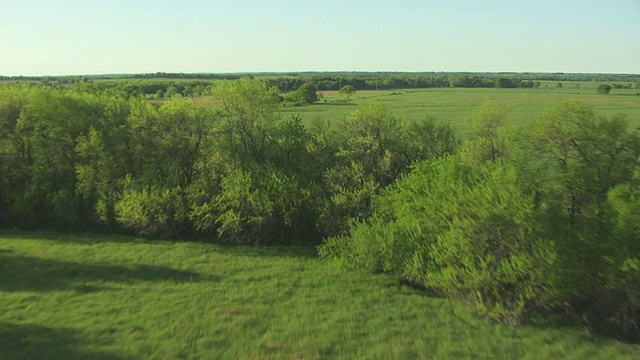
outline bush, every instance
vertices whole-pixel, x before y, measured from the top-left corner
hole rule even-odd
[[[128,189],[124,194],[121,200],[116,203],[115,208],[116,221],[122,226],[140,236],[157,236],[166,237],[170,236],[179,228],[179,224],[186,219],[186,209],[179,194],[180,189],[146,189],[138,190]]]
[[[371,174],[367,174],[361,163],[353,162],[348,166],[340,166],[329,169],[323,174],[323,179],[325,190],[327,195],[321,209],[318,220],[318,227],[325,235],[334,236],[344,234],[348,227],[349,222],[353,219],[364,219],[370,216],[372,199],[379,189],[379,185],[375,180]]]
[[[293,97],[297,103],[304,104],[310,104],[314,103],[318,101],[317,88],[314,84],[306,83],[301,86],[298,89],[293,95]]]
[[[636,335],[640,325],[640,241],[640,225],[637,221],[640,217],[640,197],[634,187],[629,185],[621,185],[611,189],[608,193],[607,203],[610,210],[606,215],[611,220],[611,230],[606,242],[609,246],[602,246],[599,250],[599,254],[604,258],[606,266],[600,285],[597,290],[597,300],[590,304],[586,313],[592,322],[602,322],[608,332],[615,331],[627,337]]]
[[[542,228],[531,196],[527,195],[518,187],[514,169],[501,164],[478,167],[466,166],[454,156],[432,163],[420,163],[410,174],[388,190],[376,200],[376,211],[371,220],[351,223],[349,236],[330,239],[319,248],[322,257],[335,259],[339,264],[395,273],[407,280],[470,303],[478,311],[496,319],[518,322],[528,311],[539,306],[552,296],[551,268],[555,260],[555,251],[552,243],[537,229]]]
[[[598,86],[597,90],[599,94],[607,94],[612,90],[612,86],[606,84],[602,84]]]
[[[263,245],[275,242],[281,242],[288,239],[293,240],[314,225],[306,216],[309,206],[314,204],[311,198],[311,191],[294,176],[290,176],[274,169],[253,172],[236,169],[231,169],[221,178],[220,191],[202,204],[192,207],[190,215],[199,230],[209,231],[215,229],[221,239],[241,244]]]

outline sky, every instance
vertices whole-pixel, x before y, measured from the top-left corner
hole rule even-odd
[[[0,75],[72,75],[170,72],[198,73],[328,71],[408,71],[629,73],[640,74],[640,0],[437,0],[323,0],[319,1],[289,0],[153,0],[2,0],[0,23]]]

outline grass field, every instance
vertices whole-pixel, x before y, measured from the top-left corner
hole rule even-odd
[[[557,88],[557,82],[542,82],[541,88],[517,89],[479,88],[446,88],[387,90],[370,90],[358,91],[349,102],[336,91],[319,92],[325,97],[320,101],[309,106],[294,106],[290,104],[281,110],[284,118],[297,115],[307,124],[317,117],[331,121],[338,120],[356,109],[359,104],[375,101],[380,101],[391,110],[393,114],[402,120],[420,120],[428,116],[433,116],[440,121],[451,124],[464,137],[469,131],[469,121],[476,109],[485,102],[493,102],[505,107],[508,111],[505,121],[506,126],[524,126],[540,118],[545,109],[566,100],[574,100],[583,101],[591,105],[598,114],[609,117],[619,113],[624,114],[632,128],[640,127],[640,89],[613,89],[610,94],[604,95],[598,94],[596,88],[601,83],[591,82],[564,82],[562,88]],[[215,100],[210,96],[195,98],[196,103],[206,106],[215,105]],[[151,104],[162,105],[169,99],[148,99]]]
[[[395,279],[382,275],[339,272],[316,258],[313,249],[249,248],[182,242],[146,241],[123,236],[73,235],[3,231],[0,235],[0,359],[409,359],[638,359],[640,350],[637,346],[592,336],[583,327],[529,326],[514,329],[475,318],[463,305],[399,284]]]
[[[284,117],[298,113],[305,122],[317,117],[328,119],[337,119],[354,110],[359,104],[371,101],[380,101],[402,120],[419,120],[428,115],[434,116],[439,120],[449,123],[464,135],[468,130],[469,120],[476,108],[484,102],[490,101],[506,107],[508,111],[506,124],[512,126],[523,126],[541,117],[545,108],[555,105],[564,100],[578,100],[590,103],[599,115],[609,116],[619,113],[625,114],[631,127],[640,127],[640,96],[636,95],[640,89],[613,89],[609,95],[598,95],[596,89],[598,83],[564,83],[562,88],[555,88],[557,83],[543,83],[542,87],[534,89],[456,88],[447,88],[382,91],[358,91],[351,102],[346,102],[344,98],[334,93],[325,94],[326,101],[303,107],[291,107],[283,110]]]

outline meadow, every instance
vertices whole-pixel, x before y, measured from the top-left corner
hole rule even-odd
[[[404,120],[421,120],[426,116],[434,116],[437,120],[450,124],[461,134],[467,134],[469,129],[469,120],[477,108],[485,102],[493,102],[507,108],[507,115],[503,123],[508,126],[525,126],[542,116],[544,109],[566,100],[579,100],[590,104],[599,115],[610,116],[620,113],[625,115],[632,128],[640,126],[640,94],[640,89],[614,89],[607,95],[598,94],[596,90],[599,83],[589,82],[564,82],[562,88],[557,88],[557,82],[542,82],[541,88],[515,89],[485,88],[447,88],[388,90],[373,90],[357,91],[350,102],[336,92],[324,92],[324,101],[301,107],[289,107],[282,110],[283,116],[298,115],[307,123],[315,118],[338,119],[349,114],[360,104],[373,101],[380,101],[397,117]]]
[[[148,241],[126,236],[8,231],[0,232],[0,359],[402,359],[555,359],[634,359],[640,356],[637,346],[591,335],[586,328],[550,322],[516,328],[494,324],[474,316],[463,304],[435,296],[402,284],[394,277],[357,272],[344,273],[317,259],[313,248],[235,247],[189,242]]]

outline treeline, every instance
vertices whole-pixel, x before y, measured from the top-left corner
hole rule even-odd
[[[281,94],[296,91],[305,84],[312,84],[318,91],[336,91],[346,86],[352,86],[358,90],[383,90],[457,87],[458,88],[531,88],[540,87],[540,79],[522,74],[427,74],[413,74],[409,73],[393,74],[375,74],[337,75],[323,75],[319,74],[270,76],[258,77],[270,87],[276,87]],[[203,86],[211,86],[214,82],[202,80],[193,81],[150,80],[146,81],[135,80],[131,81],[97,82],[102,89],[111,87],[118,88],[131,95],[138,95],[142,94],[153,95],[159,90],[166,92],[173,86],[178,91],[171,93],[186,96],[194,96],[194,94],[183,89],[198,85]],[[615,84],[625,88],[640,87],[640,77],[631,78],[639,83],[635,85],[627,84]],[[587,77],[588,81],[598,81],[594,79],[601,77]],[[202,95],[202,91],[196,93]]]
[[[209,94],[210,87],[215,83],[211,81],[200,80],[184,81],[162,80],[138,80],[134,81],[111,81],[89,82],[81,83],[70,86],[75,90],[90,93],[99,94],[107,92],[120,97],[144,97],[151,96],[159,99],[179,96],[188,97],[196,97]]]
[[[456,87],[461,88],[531,88],[540,87],[540,81],[548,81],[627,82],[635,84],[617,84],[625,88],[640,87],[640,75],[575,74],[569,75],[560,74],[554,75],[548,74],[488,73],[373,73],[339,74],[305,74],[297,76],[277,76],[265,78],[269,85],[277,87],[280,92],[287,92],[296,90],[306,82],[315,85],[319,91],[335,91],[349,84],[358,90],[382,90]]]
[[[27,81],[41,81],[50,85],[66,86],[73,85],[85,91],[96,92],[111,89],[127,96],[154,96],[158,98],[181,96],[199,96],[207,93],[206,89],[219,80],[236,80],[242,77],[258,78],[266,82],[269,87],[276,86],[281,94],[296,91],[304,84],[312,84],[320,91],[336,91],[349,85],[358,90],[381,90],[455,87],[462,88],[532,88],[540,86],[540,81],[570,81],[615,82],[614,88],[640,88],[640,76],[628,74],[569,74],[513,73],[360,73],[302,73],[272,74],[268,73],[244,74],[183,74],[159,73],[127,75],[37,77],[0,77],[0,80]]]
[[[41,81],[71,83],[99,80],[125,80],[148,79],[167,79],[180,80],[184,79],[197,80],[237,80],[244,77],[276,78],[281,77],[313,79],[326,79],[337,81],[344,78],[348,79],[381,80],[385,78],[411,79],[420,78],[447,78],[451,76],[462,76],[477,77],[485,79],[510,78],[517,82],[523,80],[558,81],[587,82],[640,82],[640,74],[614,74],[592,73],[536,73],[494,72],[487,73],[479,72],[296,72],[274,73],[267,72],[241,73],[173,73],[157,72],[155,73],[126,74],[86,75],[40,76],[0,76],[0,80],[23,81]]]
[[[139,97],[126,98],[107,92],[96,94],[48,87],[30,86],[5,87],[0,89],[0,219],[1,225],[25,228],[89,228],[124,229],[140,235],[167,237],[195,235],[256,244],[318,241],[323,236],[337,235],[346,227],[350,218],[367,214],[372,195],[408,170],[410,163],[454,151],[456,141],[452,130],[431,120],[406,124],[400,122],[378,103],[362,107],[338,124],[319,120],[310,127],[303,126],[299,118],[281,119],[278,91],[261,81],[243,80],[218,82],[212,93],[218,105],[214,108],[197,107],[191,99],[177,98],[157,109]]]
[[[119,80],[156,79],[168,79],[177,81],[186,79],[193,80],[237,80],[248,75],[236,74],[197,73],[171,73],[157,72],[155,73],[127,74],[84,75],[67,75],[51,76],[47,75],[43,76],[4,76],[0,75],[0,80],[7,81],[53,82],[66,83],[92,82],[98,80]]]
[[[602,118],[584,103],[564,103],[548,110],[533,127],[509,131],[501,125],[505,110],[487,104],[474,115],[474,136],[461,144],[452,129],[429,118],[418,122],[402,122],[379,103],[365,104],[346,117],[330,124],[320,120],[304,127],[298,118],[280,119],[278,90],[259,80],[218,81],[212,91],[217,103],[214,108],[197,107],[191,99],[177,98],[157,109],[138,97],[126,98],[107,92],[95,94],[48,87],[18,86],[0,88],[0,225],[9,227],[75,229],[99,228],[156,237],[194,236],[247,244],[316,244],[323,238],[320,255],[345,268],[389,272],[409,282],[466,302],[480,313],[501,321],[519,323],[539,314],[563,311],[585,320],[592,329],[615,330],[630,337],[637,336],[640,319],[640,132],[630,132],[623,117]]]

